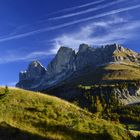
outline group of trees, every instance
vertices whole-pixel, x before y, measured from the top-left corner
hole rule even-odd
[[[119,120],[119,117],[117,113],[115,112],[114,111],[114,110],[118,110],[119,107],[121,107],[121,104],[120,104],[118,99],[117,98],[114,94],[110,94],[109,99],[105,98],[103,94],[95,95],[95,96],[90,93],[90,91],[88,91],[84,93],[84,95],[87,101],[88,105],[88,110],[94,113],[96,113],[97,117],[100,117],[105,119],[109,119],[117,121]]]
[[[95,92],[93,88],[88,86],[88,88],[84,88],[83,86],[81,91],[82,91],[84,99],[84,106],[91,112],[95,113],[97,116],[98,117],[115,121],[119,121],[125,123],[123,122],[134,123],[140,123],[140,105],[128,106],[123,106],[119,101],[118,97],[114,94],[109,92],[110,93],[104,94],[104,92],[105,92],[103,88],[99,86],[96,93]],[[124,87],[124,84],[121,85]],[[136,83],[132,83],[133,85]],[[107,88],[109,88],[106,91],[110,88],[106,87]]]
[[[95,113],[97,118],[102,118],[108,120],[114,121],[115,122],[119,122],[127,124],[131,123],[134,124],[140,124],[140,105],[129,106],[125,106],[120,103],[118,98],[113,93],[108,96],[108,98],[106,98],[100,91],[100,93],[95,95],[93,94],[91,89],[89,87],[88,90],[85,90],[84,95],[84,96],[87,101],[88,105],[87,104],[87,109],[92,112]],[[139,135],[134,139],[138,140],[140,139],[140,135]],[[129,129],[128,125],[125,126],[127,126],[126,128],[128,131],[129,133]],[[140,126],[138,126],[138,129],[140,129]]]

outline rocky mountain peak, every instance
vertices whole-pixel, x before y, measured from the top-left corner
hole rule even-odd
[[[60,47],[60,50],[59,48],[58,52],[54,58],[49,64],[48,66],[48,70],[47,74],[48,72],[48,77],[50,78],[56,76],[54,75],[63,74],[64,76],[65,72],[69,71],[73,69],[73,62],[75,58],[75,51],[73,49],[65,47]]]
[[[53,60],[48,64],[47,70],[42,66],[40,62],[36,61],[31,62],[28,67],[27,71],[20,72],[19,77],[19,82],[17,85],[18,87],[27,88],[23,85],[27,85],[27,81],[30,83],[35,83],[37,88],[37,86],[42,86],[42,85],[46,88],[47,86],[51,86],[65,79],[75,72],[79,72],[78,73],[88,67],[89,68],[94,68],[102,65],[106,65],[112,63],[124,63],[129,64],[133,63],[137,64],[138,62],[140,65],[140,59],[138,53],[135,52],[129,49],[125,48],[121,45],[117,44],[106,45],[101,47],[95,48],[91,47],[87,44],[82,44],[79,46],[79,50],[76,54],[75,52],[72,48],[64,47],[60,47],[60,48],[57,53]],[[29,84],[28,89],[32,89],[34,87],[33,84]]]
[[[29,64],[28,69],[28,70],[36,68],[36,69],[41,68],[45,70],[45,69],[39,61],[33,61]]]
[[[114,44],[110,46],[114,47],[114,49],[120,51],[124,51],[124,47],[120,44]]]
[[[26,71],[21,71],[19,74],[19,82],[15,85],[18,87],[20,87],[26,89],[34,89],[34,88],[39,86],[40,84],[40,80],[45,76],[47,72],[46,68],[42,66],[42,64],[38,61],[32,61],[29,65]]]
[[[27,73],[27,77],[32,79],[36,78],[35,79],[39,77],[40,77],[46,73],[46,68],[42,66],[42,64],[38,61],[34,61],[30,63],[26,72]]]
[[[126,50],[125,49],[122,45],[118,44],[114,43],[116,44],[111,44],[103,46],[101,47],[105,50],[107,50],[113,53],[113,52],[117,51],[118,52]]]
[[[37,82],[35,83],[39,83],[41,78],[45,75],[47,71],[45,67],[43,67],[41,63],[38,61],[34,61],[30,63],[27,70],[25,71],[21,71],[19,74],[19,84],[18,82],[17,86],[20,85],[21,87],[25,87],[23,86],[26,85],[27,80],[28,81],[32,81],[33,83],[33,80]],[[32,86],[32,83],[30,83],[30,86]],[[24,82],[25,80],[25,84]]]
[[[73,51],[73,49],[68,47],[62,46],[61,46],[58,51],[57,54],[59,55],[60,54],[67,53]]]
[[[82,44],[79,46],[79,50],[78,53],[84,52],[91,47],[87,44]]]

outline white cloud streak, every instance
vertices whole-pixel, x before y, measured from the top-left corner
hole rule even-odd
[[[67,18],[80,15],[86,14],[91,12],[95,12],[95,11],[103,9],[111,6],[119,3],[125,0],[117,0],[119,1],[114,1],[110,3],[108,3],[104,5],[99,6],[95,8],[90,8],[86,10],[78,12],[76,12],[64,15],[56,17],[50,18],[47,20],[55,20]]]
[[[96,1],[84,4],[77,6],[76,6],[69,8],[63,9],[49,14],[49,15],[53,15],[56,14],[70,11],[82,8],[89,6],[93,6],[97,4],[99,4],[105,1],[106,0],[99,0],[97,1]]]
[[[0,60],[0,64],[11,63],[9,62],[27,61],[31,61],[33,60],[46,58],[47,56],[54,55],[56,54],[60,46],[67,46],[77,50],[79,46],[79,44],[83,43],[99,45],[107,44],[116,42],[117,43],[122,43],[126,41],[128,39],[133,38],[133,31],[139,28],[140,28],[140,21],[136,21],[130,22],[127,20],[121,17],[112,16],[109,20],[105,21],[101,21],[95,22],[88,24],[85,26],[80,28],[80,30],[76,31],[76,32],[64,34],[52,40],[52,48],[48,50],[45,50],[36,52],[36,51],[25,55],[23,54],[19,54],[15,52],[8,52],[8,55],[1,56]],[[102,29],[108,31],[107,33],[102,33],[98,35],[94,35],[97,33],[98,33],[98,28],[99,30]]]
[[[46,32],[49,31],[58,29],[72,25],[79,23],[85,22],[88,21],[95,19],[96,19],[112,15],[120,13],[131,10],[135,9],[140,8],[140,4],[138,5],[136,5],[127,7],[114,10],[100,14],[86,18],[81,19],[74,21],[66,23],[60,25],[54,26],[47,28],[45,28],[29,32],[25,33],[12,36],[3,38],[0,38],[0,42],[1,42],[17,39],[22,38],[33,35],[40,33]]]
[[[10,63],[11,62],[26,61],[30,61],[38,59],[42,59],[46,57],[47,56],[53,55],[56,53],[53,51],[54,49],[55,48],[48,50],[50,51],[47,50],[35,52],[30,53],[26,55],[19,55],[14,53],[14,55],[12,51],[11,54],[8,55],[8,58],[7,55],[3,56],[0,57],[0,64]]]

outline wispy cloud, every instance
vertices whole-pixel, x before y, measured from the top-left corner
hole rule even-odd
[[[86,18],[81,19],[66,23],[50,27],[46,28],[41,28],[43,29],[36,30],[29,32],[21,34],[10,36],[11,37],[0,38],[0,42],[1,42],[17,39],[22,38],[33,35],[49,31],[58,29],[72,25],[83,22],[89,21],[91,20],[100,18],[116,14],[127,11],[132,10],[138,8],[140,8],[140,4],[138,5],[136,5],[127,7],[114,10],[107,12],[105,12],[101,14],[97,14],[97,15]]]
[[[80,43],[87,43],[93,45],[101,45],[110,43],[114,43],[114,42],[118,43],[122,43],[126,41],[134,36],[134,31],[139,28],[140,28],[140,21],[134,21],[132,22],[122,17],[115,16],[111,16],[108,20],[104,21],[105,20],[95,21],[97,22],[88,23],[86,26],[82,27],[77,31],[71,33],[67,33],[59,36],[54,39],[52,39],[52,48],[51,48],[48,50],[36,51],[26,54],[21,54],[14,52],[8,52],[8,55],[1,56],[0,60],[0,64],[12,62],[23,61],[29,61],[33,60],[46,58],[47,56],[54,55],[56,54],[60,46],[66,46],[71,47],[76,50],[78,49]],[[98,33],[99,31],[99,35]]]
[[[53,40],[55,43],[54,42],[54,47],[56,42],[56,46],[60,45],[58,46],[68,46],[73,48],[74,49],[78,49],[80,43],[87,43],[93,45],[100,45],[112,43],[116,42],[117,43],[123,43],[127,41],[128,39],[132,39],[134,35],[134,30],[140,28],[140,21],[133,21],[133,22],[125,20],[124,18],[115,17],[114,19],[111,19],[105,22],[104,21],[100,21],[91,23],[86,26],[83,27],[78,31],[71,33],[67,34],[63,34],[63,35],[58,37]],[[98,33],[99,31],[103,31],[99,33]],[[54,48],[56,48],[56,52],[57,51],[57,47]]]
[[[48,50],[39,51],[33,52],[26,54],[20,54],[19,56],[19,53],[15,53],[15,51],[13,54],[12,50],[8,55],[1,56],[0,59],[0,64],[10,63],[11,62],[26,61],[32,61],[33,60],[46,58],[46,56],[54,55],[55,54],[54,49],[53,47],[52,49]]]
[[[111,6],[119,3],[124,1],[126,0],[120,0],[116,1],[113,1],[113,2],[102,5],[99,5],[99,6],[95,8],[96,7],[92,8],[89,8],[89,9],[77,12],[75,12],[68,14],[56,17],[50,18],[47,20],[55,20],[67,18],[80,15],[86,14],[92,12],[94,12],[98,10],[102,10],[103,9]]]

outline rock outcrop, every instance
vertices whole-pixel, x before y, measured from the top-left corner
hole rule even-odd
[[[76,54],[73,49],[65,47],[61,47],[58,51],[58,52],[54,58],[48,65],[47,70],[37,61],[32,62],[29,66],[27,70],[28,71],[20,72],[19,77],[19,81],[16,86],[19,87],[26,89],[34,90],[38,90],[45,89],[56,84],[65,79],[75,72],[82,70],[87,67],[96,67],[110,63],[134,63],[139,64],[140,58],[139,54],[129,49],[123,47],[123,46],[116,44],[102,46],[99,48],[93,48],[86,44],[81,44],[79,48],[79,50]]]
[[[50,79],[51,79],[58,76],[58,75],[61,76],[61,75],[65,76],[66,74],[71,72],[74,71],[74,67],[75,55],[75,51],[70,48],[65,47],[61,47],[58,51],[58,52],[53,60],[49,63],[47,71],[47,78]]]
[[[18,82],[16,86],[19,87],[26,89],[33,89],[39,86],[42,78],[45,76],[47,71],[45,67],[42,66],[40,62],[36,61],[34,61],[30,63],[28,67],[27,71],[21,71],[19,74],[19,84]]]

